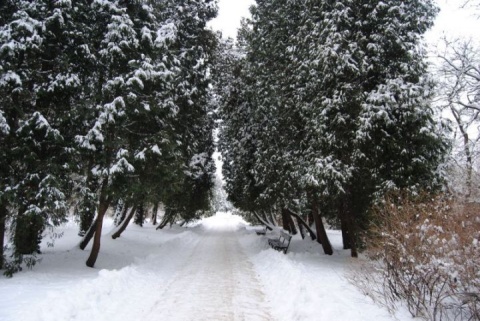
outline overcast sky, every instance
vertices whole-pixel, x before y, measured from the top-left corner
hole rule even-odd
[[[457,0],[437,0],[442,10],[437,18],[435,27],[426,35],[428,40],[434,42],[445,32],[452,36],[466,35],[478,38],[478,34],[480,29],[480,20],[472,17],[472,10],[457,9],[461,1]],[[241,17],[249,16],[248,8],[256,2],[253,0],[219,0],[219,10],[218,17],[208,24],[213,28],[222,31],[224,37],[230,37],[235,38],[238,29],[240,25],[240,21]]]
[[[437,38],[438,39],[444,33],[450,36],[456,37],[463,36],[478,38],[480,27],[480,20],[473,15],[474,11],[470,9],[462,9],[458,7],[462,1],[456,0],[437,0],[438,5],[440,6],[441,10],[436,20],[435,25],[427,34],[427,39],[433,41]]]
[[[249,16],[249,12],[248,8],[256,2],[253,0],[219,0],[219,10],[217,18],[210,22],[210,26],[215,29],[220,30],[225,38],[229,37],[236,38],[237,30],[239,27],[241,18]]]

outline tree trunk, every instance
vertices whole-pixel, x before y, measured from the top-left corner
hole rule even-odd
[[[289,223],[290,227],[291,234],[296,235],[298,232],[293,219],[289,213],[287,209],[286,213],[287,215],[287,219]]]
[[[265,225],[268,230],[273,230],[273,229],[272,225],[268,223],[265,219],[261,218],[259,214],[255,212],[252,212],[257,218],[261,223],[261,224]]]
[[[272,211],[270,211],[270,216],[271,222],[273,226],[278,226],[278,223],[275,217],[275,214],[274,216]]]
[[[94,240],[91,252],[89,257],[86,262],[87,267],[93,267],[95,263],[99,253],[101,240],[101,235],[103,223],[103,219],[111,201],[109,197],[107,197],[107,191],[108,179],[103,183],[100,196],[100,200],[98,208],[98,212],[95,231]]]
[[[290,234],[291,233],[290,229],[290,225],[288,220],[287,219],[287,215],[285,211],[285,210],[282,209],[281,213],[282,225],[283,229],[287,230]]]
[[[340,214],[341,215],[342,233],[342,238],[345,234],[346,242],[344,239],[344,248],[347,246],[351,251],[351,257],[358,257],[357,246],[356,232],[355,211],[356,206],[354,200],[354,194],[350,191],[354,190],[352,186],[347,189],[347,194],[345,195],[343,200],[341,200],[342,204],[342,210]]]
[[[463,146],[466,159],[466,169],[467,173],[466,182],[466,186],[467,190],[465,195],[465,199],[469,199],[471,195],[472,191],[472,179],[473,163],[472,156],[468,134],[463,124],[463,122],[459,113],[455,108],[451,107],[451,111],[456,121],[461,134],[463,139]]]
[[[171,217],[168,222],[169,223],[169,227],[171,228],[175,222],[176,218],[176,215],[175,215],[171,216]]]
[[[284,228],[285,229],[290,232],[290,234],[296,235],[298,232],[296,228],[295,224],[288,210],[289,209],[283,208],[281,214],[282,212],[282,220]]]
[[[159,202],[156,202],[153,208],[152,217],[152,223],[153,225],[157,225],[157,214],[159,206]]]
[[[346,229],[348,232],[348,236],[350,247],[351,253],[351,257],[358,257],[357,247],[356,236],[356,232],[355,221],[349,214],[346,223]]]
[[[341,223],[342,238],[343,244],[343,249],[351,249],[350,235],[349,234],[348,230],[347,225],[344,218],[343,217],[340,219]]]
[[[309,233],[312,240],[318,240],[316,234],[310,227],[300,216],[289,209],[288,210],[290,215],[291,215],[297,218],[298,223],[299,221],[299,227],[301,223],[301,225],[306,228]],[[319,243],[321,243],[320,240]]]
[[[275,226],[277,225],[273,222],[271,214],[268,214],[262,211],[258,213],[255,213],[263,219],[261,220],[265,222],[269,225],[271,226]]]
[[[297,216],[297,222],[300,234],[303,240],[304,240],[306,235],[304,226],[302,225],[300,220]]]
[[[116,238],[120,237],[123,232],[127,227],[129,223],[134,215],[137,209],[137,205],[133,206],[130,212],[119,225],[119,227],[112,235],[112,239],[116,239]]]
[[[156,229],[156,230],[161,229],[162,229],[168,224],[171,219],[170,215],[171,215],[169,211],[165,211],[165,213],[164,217],[163,217],[161,222],[157,228]]]
[[[325,254],[329,255],[333,255],[333,250],[328,238],[321,216],[318,209],[318,204],[315,196],[311,194],[310,200],[311,198],[312,206],[312,213],[316,228],[317,232],[317,241],[322,244],[323,249]]]
[[[4,245],[5,229],[7,213],[7,207],[5,203],[5,202],[0,201],[0,269],[2,269],[4,264]]]
[[[313,214],[310,210],[310,212],[308,212],[307,219],[307,223],[309,226],[313,226],[312,225],[314,222]]]
[[[137,206],[137,210],[135,214],[135,216],[134,223],[140,226],[141,227],[143,227],[143,225],[145,217],[145,208],[143,200],[142,202],[141,200],[140,205]]]
[[[84,250],[90,241],[93,237],[95,233],[97,225],[98,218],[98,214],[97,217],[92,224],[85,235],[79,246],[81,250]]]

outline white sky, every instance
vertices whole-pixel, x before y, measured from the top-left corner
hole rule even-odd
[[[465,35],[478,38],[480,27],[480,19],[474,18],[471,10],[461,9],[457,8],[463,0],[437,0],[438,3],[442,10],[438,16],[436,23],[433,29],[427,33],[426,37],[429,42],[434,42],[442,35],[444,31],[449,35],[454,36],[458,36]],[[256,0],[219,0],[219,12],[217,18],[208,24],[214,29],[222,31],[224,37],[230,37],[235,38],[240,24],[241,17],[246,17],[250,15],[248,9]]]
[[[459,6],[464,1],[456,0],[437,0],[438,5],[440,6],[441,10],[436,19],[435,25],[426,35],[426,39],[430,42],[435,42],[444,34],[451,37],[460,37],[465,36],[479,39],[478,37],[480,30],[480,19],[474,17],[474,11],[470,9],[460,9]]]
[[[232,38],[236,38],[237,30],[240,26],[240,21],[242,17],[246,17],[250,15],[248,8],[256,2],[253,0],[219,0],[219,10],[217,18],[216,18],[208,24],[213,28],[217,30],[221,30],[224,38],[230,37]]]

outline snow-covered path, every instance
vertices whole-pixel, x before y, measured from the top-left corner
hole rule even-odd
[[[249,262],[238,241],[238,234],[230,231],[208,231],[203,234],[201,239],[179,272],[174,276],[172,281],[159,297],[159,301],[144,319],[153,320],[152,314],[156,316],[161,315],[163,320],[270,320],[271,318],[264,302],[264,295],[253,271],[251,262]],[[175,307],[168,309],[164,309],[160,306]]]
[[[142,228],[132,224],[118,240],[112,240],[109,234],[113,227],[111,221],[105,225],[101,252],[94,269],[84,266],[89,252],[78,250],[77,225],[73,222],[56,231],[65,235],[52,248],[42,244],[42,261],[32,270],[22,271],[9,280],[0,276],[0,321],[103,321],[118,320],[125,321],[254,320],[297,321],[309,320],[320,321],[391,321],[395,319],[384,309],[376,305],[345,279],[348,272],[356,263],[349,258],[348,251],[341,250],[341,232],[328,231],[336,252],[331,256],[323,255],[318,243],[294,235],[287,256],[268,247],[266,236],[259,236],[239,216],[219,212],[216,216],[202,220],[198,225],[184,228],[177,226],[159,231],[149,224]],[[412,320],[402,312],[396,316],[396,320]]]
[[[44,261],[31,271],[17,274],[11,279],[0,280],[0,295],[8,300],[0,301],[0,320],[51,321],[79,320],[84,321],[118,320],[127,321],[140,320],[144,321],[157,320],[173,321],[202,320],[273,320],[252,264],[239,241],[244,234],[237,231],[239,220],[228,217],[207,221],[197,227],[186,229],[180,228],[156,232],[154,228],[140,228],[133,226],[118,240],[113,241],[106,232],[103,238],[101,254],[95,269],[88,269],[82,263],[87,253],[74,247],[63,251],[61,245],[54,250],[44,252]]]

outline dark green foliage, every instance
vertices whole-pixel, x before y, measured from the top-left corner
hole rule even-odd
[[[428,79],[420,37],[432,24],[437,10],[431,0],[417,1],[283,1],[267,0],[258,2],[252,10],[252,19],[242,28],[240,44],[245,55],[232,55],[233,48],[225,47],[219,56],[234,77],[225,76],[220,70],[218,77],[222,83],[220,105],[223,118],[221,144],[225,159],[225,177],[230,200],[244,211],[268,212],[272,209],[293,208],[307,215],[312,206],[319,209],[318,214],[338,223],[344,231],[354,256],[358,232],[368,225],[368,210],[387,190],[402,188],[418,190],[438,188],[442,184],[436,168],[442,162],[448,146],[437,132],[430,103],[432,82]]]
[[[217,14],[214,1],[166,1],[162,2],[140,1],[37,1],[4,1],[0,5],[0,143],[0,204],[8,204],[1,213],[17,227],[12,240],[18,253],[31,253],[45,226],[57,225],[64,221],[68,208],[72,205],[80,222],[80,236],[90,228],[96,214],[105,213],[114,200],[122,199],[128,203],[141,197],[145,204],[164,202],[184,194],[188,204],[183,212],[195,214],[207,209],[214,168],[211,158],[213,148],[208,69],[211,65],[210,55],[216,44],[216,36],[205,28],[206,22]],[[194,160],[198,155],[202,155],[200,164]],[[34,221],[33,217],[41,217],[43,221]]]
[[[146,212],[145,207],[143,203],[141,203],[138,207],[136,211],[134,219],[134,223],[142,227],[145,221],[146,216]]]
[[[24,214],[26,215],[21,215],[16,218],[15,229],[14,241],[15,247],[15,251],[16,255],[25,254],[29,254],[40,253],[40,245],[42,237],[42,234],[45,228],[45,224],[44,219],[41,215],[33,214]]]

